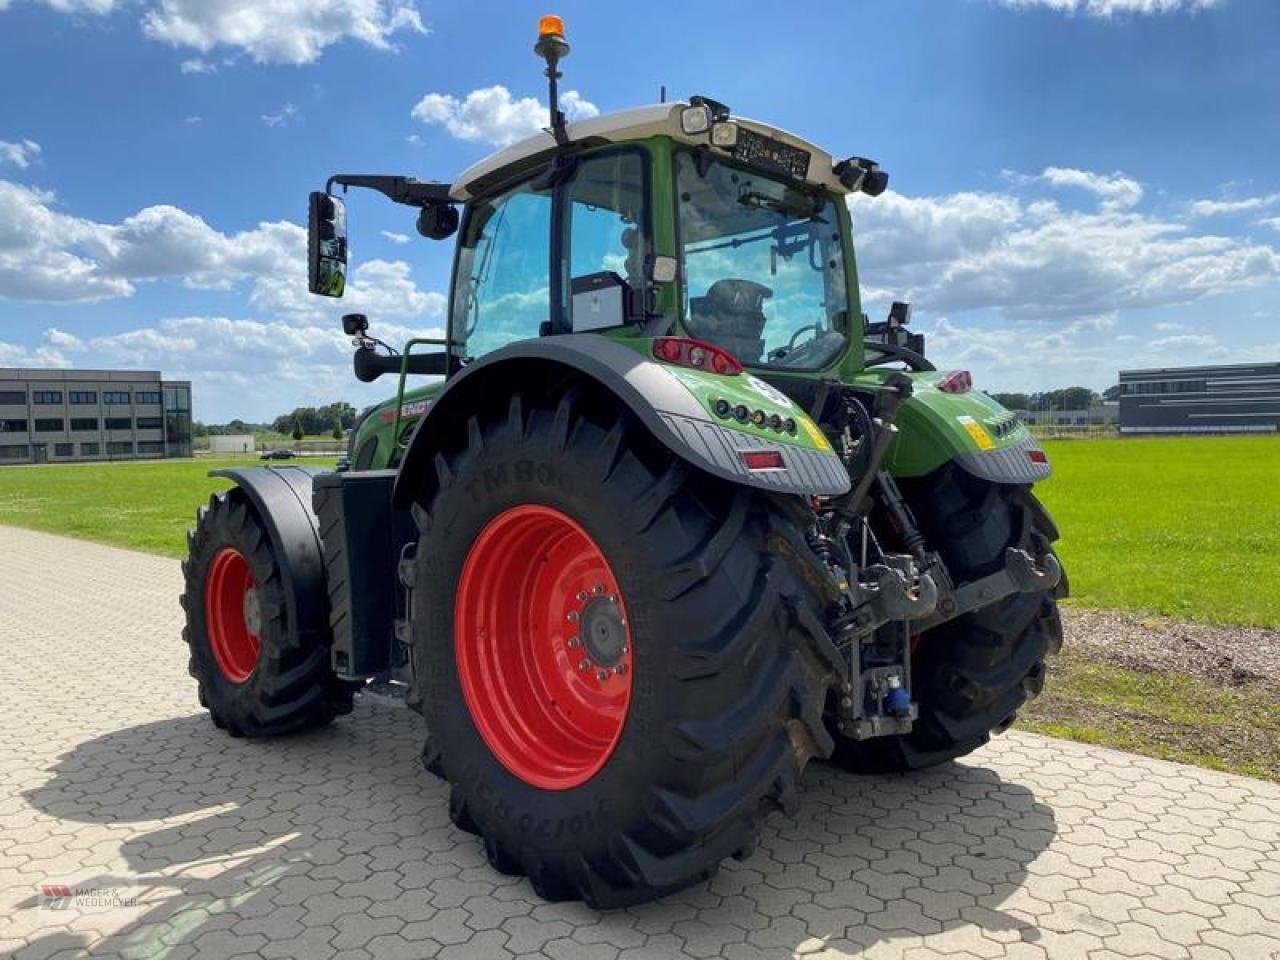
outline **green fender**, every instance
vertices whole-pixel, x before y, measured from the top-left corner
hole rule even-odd
[[[895,421],[899,432],[887,455],[885,464],[895,477],[906,478],[925,476],[952,460],[970,472],[993,482],[1025,484],[1047,479],[1052,470],[1042,447],[1016,415],[982,392],[972,390],[958,394],[941,391],[936,384],[947,374],[940,371],[909,372],[915,392],[902,406]],[[853,378],[854,385],[877,386],[884,382],[891,371],[870,370]]]

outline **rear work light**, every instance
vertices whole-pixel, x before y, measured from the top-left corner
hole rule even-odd
[[[664,362],[723,375],[737,375],[743,372],[743,366],[731,353],[713,344],[691,338],[679,337],[660,337],[653,340],[652,353],[655,359]]]
[[[972,389],[973,381],[971,373],[966,370],[955,370],[950,372],[938,381],[937,386],[939,390],[953,394],[960,394],[968,392]]]
[[[740,455],[744,465],[750,471],[774,470],[784,470],[785,466],[782,453],[776,450],[742,450]]]

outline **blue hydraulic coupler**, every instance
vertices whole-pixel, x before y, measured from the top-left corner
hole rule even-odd
[[[909,691],[899,686],[890,689],[885,696],[884,702],[886,711],[891,715],[900,717],[909,715],[911,706],[911,697]]]

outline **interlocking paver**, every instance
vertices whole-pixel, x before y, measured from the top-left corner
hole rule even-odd
[[[419,768],[420,720],[383,698],[359,697],[354,714],[327,729],[271,742],[236,741],[215,730],[197,706],[181,643],[178,565],[170,560],[0,527],[0,784],[0,954],[27,957],[305,958],[558,957],[597,960],[718,956],[739,960],[787,958],[1141,958],[1280,959],[1280,786],[1014,732],[960,763],[906,777],[856,778],[817,764],[805,775],[799,818],[771,817],[754,857],[727,865],[708,885],[627,910],[601,914],[580,904],[544,904],[526,881],[492,872],[477,841],[451,827],[446,812],[447,788]],[[42,900],[39,884],[68,884],[76,895],[58,910]]]

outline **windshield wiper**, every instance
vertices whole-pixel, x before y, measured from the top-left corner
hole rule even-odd
[[[824,204],[819,198],[806,198],[810,203],[806,206],[789,202],[785,199],[773,197],[757,191],[746,191],[739,195],[738,200],[739,204],[756,209],[767,209],[791,217],[813,221],[826,222],[818,216]]]

